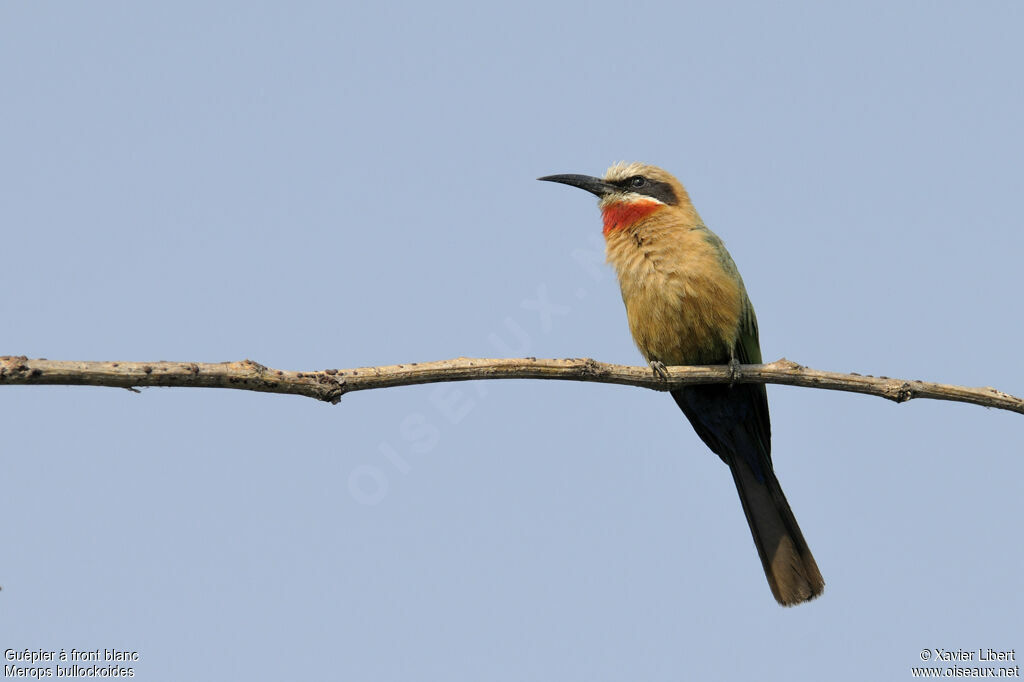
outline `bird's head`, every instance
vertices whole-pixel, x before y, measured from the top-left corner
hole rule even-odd
[[[684,214],[684,218],[699,224],[699,219],[682,184],[669,173],[655,166],[635,162],[631,163],[620,162],[610,167],[602,178],[573,174],[543,176],[538,180],[556,182],[580,188],[599,196],[599,204],[604,220],[604,234],[629,227],[666,210]]]

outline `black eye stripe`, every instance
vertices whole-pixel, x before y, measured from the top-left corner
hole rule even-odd
[[[650,178],[644,178],[646,181],[642,186],[638,187],[633,186],[633,181],[642,176],[631,176],[631,177],[611,183],[627,191],[651,197],[659,200],[668,205],[678,205],[678,199],[670,184],[666,182],[657,181]]]

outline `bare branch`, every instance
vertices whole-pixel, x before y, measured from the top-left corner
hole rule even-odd
[[[137,362],[84,362],[29,359],[24,356],[0,356],[0,385],[82,385],[130,388],[151,386],[225,388],[306,396],[337,404],[345,393],[378,388],[440,382],[500,379],[556,379],[628,385],[663,391],[694,384],[731,383],[769,383],[862,393],[902,402],[917,398],[956,401],[1024,413],[1024,400],[989,387],[979,388],[814,370],[784,359],[761,365],[741,365],[735,372],[728,366],[668,366],[666,379],[646,367],[615,365],[582,358],[556,359],[486,359],[458,358],[453,360],[372,367],[299,372],[271,369],[250,360],[223,363]]]

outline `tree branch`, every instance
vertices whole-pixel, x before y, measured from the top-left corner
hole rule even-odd
[[[336,404],[345,393],[378,388],[440,382],[494,379],[557,379],[628,385],[663,391],[695,384],[730,383],[769,383],[862,393],[902,402],[917,398],[956,401],[1024,413],[1024,400],[989,387],[978,388],[813,370],[784,359],[761,365],[741,365],[735,372],[728,366],[669,366],[667,379],[657,376],[650,368],[609,364],[581,358],[559,359],[484,359],[460,358],[444,361],[361,368],[299,372],[271,369],[250,360],[223,363],[135,362],[84,362],[29,359],[24,356],[0,356],[0,385],[82,385],[116,387],[132,390],[148,386],[226,388],[305,396]]]

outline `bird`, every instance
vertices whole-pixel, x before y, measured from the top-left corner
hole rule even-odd
[[[739,365],[762,363],[756,316],[737,267],[720,238],[705,226],[683,185],[669,172],[650,164],[620,162],[611,166],[602,177],[574,174],[549,175],[537,179],[576,187],[596,195],[602,216],[607,260],[616,271],[633,341],[656,374],[667,378],[666,365],[729,365],[735,372]],[[771,591],[778,604],[790,606],[812,600],[823,592],[824,581],[775,474],[771,458],[771,431],[766,389],[763,383],[733,383],[686,386],[669,392],[702,441],[729,466]]]

